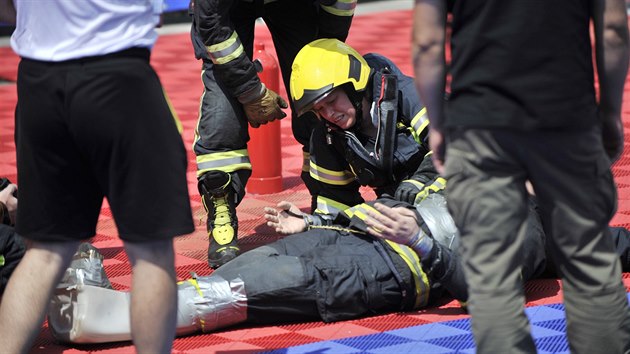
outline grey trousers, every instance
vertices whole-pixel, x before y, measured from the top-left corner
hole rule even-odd
[[[543,224],[547,233],[549,252],[562,280],[570,349],[572,353],[622,353],[630,350],[630,313],[625,289],[621,280],[621,267],[607,226],[616,209],[616,189],[610,169],[610,161],[604,153],[600,131],[594,128],[589,131],[545,131],[527,132],[472,129],[455,131],[448,137],[445,172],[449,185],[446,191],[449,208],[461,233],[462,257],[469,286],[469,308],[472,319],[472,327],[478,353],[535,353],[536,349],[530,333],[530,325],[524,313],[524,295],[521,277],[522,247],[527,217],[527,193],[524,181],[531,180],[538,199]]]

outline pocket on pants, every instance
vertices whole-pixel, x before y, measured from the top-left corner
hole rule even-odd
[[[327,265],[315,265],[316,271],[316,289],[317,293],[316,300],[318,310],[324,322],[331,322],[356,318],[368,312],[370,301],[370,293],[364,273],[358,265],[354,264],[350,267],[331,267]]]

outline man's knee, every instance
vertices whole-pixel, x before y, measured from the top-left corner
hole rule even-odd
[[[51,242],[31,241],[29,246],[25,254],[25,258],[30,255],[35,257],[43,262],[53,265],[56,264],[62,264],[70,261],[70,260],[78,248],[80,241]]]
[[[132,265],[139,261],[146,261],[162,267],[165,266],[172,267],[174,263],[174,250],[173,239],[167,239],[163,240],[159,240],[150,242],[135,243],[125,242],[125,249],[128,257]]]

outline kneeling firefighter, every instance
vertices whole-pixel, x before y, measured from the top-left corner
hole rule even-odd
[[[434,170],[429,157],[428,136],[429,123],[424,106],[420,101],[412,78],[404,75],[392,61],[378,54],[367,54],[363,56],[346,44],[334,39],[320,39],[307,44],[294,59],[290,80],[292,101],[300,115],[312,110],[320,119],[320,123],[312,133],[310,147],[310,174],[319,184],[315,217],[312,221],[317,225],[325,219],[331,220],[341,211],[363,202],[359,189],[361,185],[372,187],[378,197],[384,194],[394,195],[396,199],[414,204],[431,192],[443,190],[445,182]]]

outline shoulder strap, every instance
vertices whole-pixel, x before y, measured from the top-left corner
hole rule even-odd
[[[389,176],[393,176],[393,158],[396,142],[396,127],[398,111],[398,91],[396,76],[388,73],[384,70],[380,76],[381,82],[381,87],[377,110],[379,126],[379,134],[377,142],[378,145],[376,151],[379,152],[379,159],[382,165],[384,171]]]

